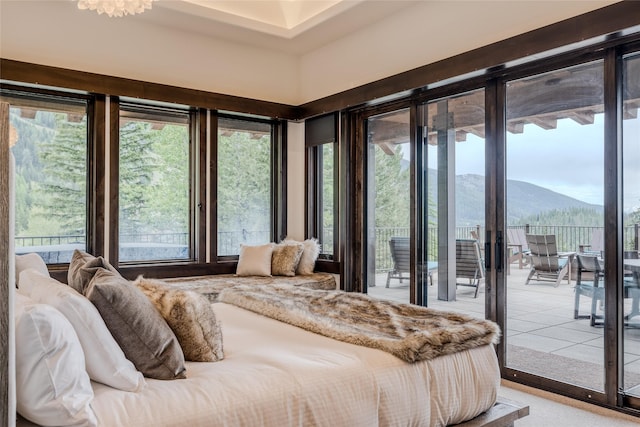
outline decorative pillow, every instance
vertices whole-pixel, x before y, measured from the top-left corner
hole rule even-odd
[[[153,304],[138,288],[118,274],[102,268],[98,268],[87,289],[86,296],[96,307],[100,313],[107,327],[127,357],[144,376],[163,380],[186,378],[184,356],[176,337]]]
[[[68,285],[77,291],[82,294],[86,294],[86,289],[89,283],[98,269],[101,268],[108,270],[120,276],[117,270],[107,261],[102,257],[96,257],[83,251],[75,249],[69,266],[67,279]]]
[[[252,246],[241,244],[239,258],[236,273],[239,276],[271,276],[271,263],[274,243],[269,243],[264,245]]]
[[[305,246],[300,260],[296,269],[296,274],[303,275],[310,275],[314,273],[315,263],[319,255],[320,251],[320,246],[316,238],[310,238],[301,243]],[[295,240],[285,239],[282,243],[290,243],[295,242]]]
[[[63,314],[73,327],[77,335],[85,356],[86,369],[91,379],[117,389],[133,392],[141,390],[145,384],[144,376],[137,371],[131,361],[127,360],[122,350],[116,342],[109,331],[95,306],[86,298],[68,286],[33,269],[29,269],[21,272],[21,277],[19,291],[37,302],[51,305]]]
[[[214,362],[224,359],[223,351],[222,332],[210,303],[205,296],[196,292],[177,289],[159,280],[147,279],[139,276],[134,283],[152,302],[175,334],[181,346],[186,360],[200,362]]]
[[[89,377],[85,370],[84,354],[75,332],[68,320],[57,309],[45,304],[36,304],[27,297],[17,293],[15,299],[16,376],[17,411],[25,418],[39,425],[59,426],[68,425],[97,426],[97,419],[90,405],[94,396]]]
[[[50,278],[50,275],[46,264],[39,254],[35,253],[30,253],[22,255],[15,255],[15,270],[16,286],[19,286],[19,277],[21,272],[27,269],[31,268],[36,270]]]
[[[295,276],[296,270],[304,249],[304,245],[300,243],[281,243],[274,246],[272,255],[271,270],[271,275],[291,276]]]

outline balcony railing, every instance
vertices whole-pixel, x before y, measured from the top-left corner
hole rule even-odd
[[[76,247],[82,248],[86,247],[85,235],[70,235],[68,236],[50,236],[16,237],[15,241],[17,254],[31,251],[52,253],[51,258],[45,261],[49,263],[66,262],[60,252],[71,252]],[[556,236],[559,251],[577,251],[580,246],[590,244],[594,231],[602,230],[602,227],[546,225],[527,225],[523,226],[514,226],[509,228],[523,228],[529,234],[552,234]],[[388,243],[392,236],[409,237],[409,227],[379,227],[374,230],[375,241],[371,242],[375,255],[376,272],[384,272],[392,268],[392,261]],[[240,244],[258,244],[268,242],[270,238],[270,231],[255,231],[242,230],[218,233],[218,255],[233,255],[238,253]],[[156,233],[152,234],[133,234],[120,236],[120,243],[138,243],[166,245],[181,245],[188,247],[189,234],[185,233]],[[639,250],[640,224],[634,224],[623,228],[623,246],[625,250]],[[476,232],[482,246],[485,237],[484,228],[480,226],[456,227],[456,238],[471,238],[472,230]],[[437,237],[435,229],[428,229],[428,258],[434,261],[437,257]],[[333,243],[329,238],[333,234],[325,229],[323,247],[333,249]]]

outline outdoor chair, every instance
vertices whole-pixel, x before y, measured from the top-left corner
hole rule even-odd
[[[529,248],[526,237],[525,230],[521,228],[507,228],[507,246],[510,250],[508,258],[508,263],[509,265],[517,261],[520,269],[522,269],[528,262],[527,258],[529,253]]]
[[[475,287],[474,299],[477,297],[481,280],[485,277],[484,265],[481,257],[480,248],[477,240],[473,239],[456,239],[456,285]],[[457,279],[467,279],[467,282],[458,282]]]
[[[601,326],[604,322],[597,322],[598,319],[603,319],[603,315],[597,315],[597,305],[604,306],[605,297],[604,274],[603,261],[595,255],[591,255],[577,254],[577,260],[578,268],[575,291],[574,316],[575,319],[586,318],[590,318],[590,326]],[[630,313],[625,316],[625,321],[640,314],[639,310],[640,300],[640,285],[637,274],[624,275],[624,298],[631,298],[632,300]],[[580,314],[579,305],[581,296],[586,296],[591,298],[591,306],[589,315]]]
[[[602,316],[598,316],[596,313],[598,302],[604,304],[604,272],[597,256],[578,254],[577,259],[578,268],[575,291],[574,319],[586,318],[590,318],[590,326],[602,325],[602,322],[597,324],[596,319],[602,319]],[[581,296],[591,297],[591,306],[589,315],[581,315],[579,308],[580,300]]]
[[[410,269],[410,237],[394,237],[389,240],[390,251],[393,264],[393,268],[388,271],[386,284],[385,288],[389,288],[391,278],[392,279],[399,279],[400,283],[405,279],[409,279]],[[428,273],[429,283],[432,287],[433,283],[433,273],[437,268],[437,262],[428,262],[427,269]],[[407,276],[403,276],[403,272],[407,274]]]
[[[598,256],[602,257],[604,252],[604,230],[600,228],[592,230],[591,241],[589,244],[579,244],[579,252],[585,254]]]
[[[557,288],[561,281],[570,271],[570,267],[569,256],[574,254],[574,252],[563,254],[559,254],[557,248],[555,235],[537,235],[527,234],[526,238],[530,252],[529,256],[531,263],[531,269],[524,285],[528,285],[531,279],[535,276],[537,281],[552,281]]]

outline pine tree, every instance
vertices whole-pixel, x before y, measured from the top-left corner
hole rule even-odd
[[[119,186],[120,235],[135,235],[149,232],[152,227],[144,214],[150,195],[149,191],[153,183],[154,171],[160,170],[158,157],[153,151],[155,136],[150,123],[130,121],[120,127]]]
[[[42,162],[44,178],[39,196],[42,201],[42,205],[48,216],[54,219],[60,224],[62,235],[84,235],[86,230],[87,143],[87,128],[86,117],[80,122],[76,123],[68,122],[65,114],[55,114],[56,133],[53,140],[42,142],[38,145],[40,162]]]

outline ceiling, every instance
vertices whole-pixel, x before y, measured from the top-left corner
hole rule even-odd
[[[154,1],[152,9],[139,16],[139,18],[157,24],[179,30],[197,33],[222,39],[295,54],[299,54],[310,51],[343,37],[403,9],[426,0],[406,0],[386,1],[364,0],[182,0]]]

